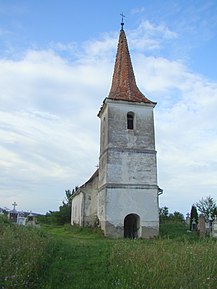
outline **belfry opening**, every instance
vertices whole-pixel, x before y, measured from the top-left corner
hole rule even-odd
[[[134,239],[139,237],[140,221],[140,217],[136,214],[130,214],[126,216],[124,220],[124,237],[127,238]]]

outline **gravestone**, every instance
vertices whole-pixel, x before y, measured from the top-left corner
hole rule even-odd
[[[190,214],[188,212],[186,215],[186,224],[188,227],[189,229],[190,223]]]
[[[17,222],[17,219],[18,213],[14,211],[10,211],[9,214],[9,220],[13,222]]]
[[[17,219],[17,223],[18,225],[22,225],[25,226],[26,224],[27,219],[24,214],[23,212],[19,212]]]
[[[208,221],[205,223],[206,230],[206,234],[208,235],[211,235],[212,229],[212,222]]]
[[[35,217],[31,212],[27,217],[27,225],[30,226],[36,226],[36,221]]]
[[[195,218],[193,218],[192,221],[191,227],[191,231],[197,231],[197,224]]]
[[[212,236],[215,238],[217,238],[217,215],[215,215],[215,218],[212,224]]]
[[[205,237],[206,230],[205,225],[205,219],[203,214],[200,214],[199,219],[198,226],[200,237]]]
[[[17,223],[18,225],[22,225],[25,226],[26,224],[27,218],[23,216],[18,216],[17,219]]]

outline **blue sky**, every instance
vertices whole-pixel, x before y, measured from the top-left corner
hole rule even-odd
[[[104,98],[108,95],[113,71],[122,11],[125,15],[125,29],[138,86],[148,98],[158,103],[155,110],[156,144],[158,163],[158,182],[165,192],[160,198],[160,206],[168,206],[171,212],[177,210],[185,214],[190,210],[191,205],[203,197],[210,195],[217,199],[217,116],[216,112],[217,100],[217,76],[216,72],[217,40],[217,4],[215,0],[205,1],[128,1],[66,1],[0,0],[0,155],[0,206],[11,208],[14,201],[18,202],[18,209],[44,213],[50,210],[57,210],[63,199],[65,189],[71,189],[85,182],[95,170],[98,163],[99,139],[99,121],[96,115]]]

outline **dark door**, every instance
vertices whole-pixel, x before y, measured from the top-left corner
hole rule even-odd
[[[135,214],[130,214],[126,216],[124,220],[124,237],[127,238],[131,238],[133,239],[138,237],[138,230],[139,216]]]

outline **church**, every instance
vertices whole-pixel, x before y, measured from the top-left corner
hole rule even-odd
[[[98,114],[100,121],[100,143],[99,166],[87,182],[80,186],[72,198],[71,224],[79,226],[100,227],[106,237],[121,238],[151,238],[159,235],[159,204],[158,199],[162,191],[158,186],[157,181],[157,169],[153,109],[157,103],[150,100],[143,95],[137,86],[132,65],[125,32],[123,28],[124,24],[122,20],[111,87],[109,94],[104,100]]]

